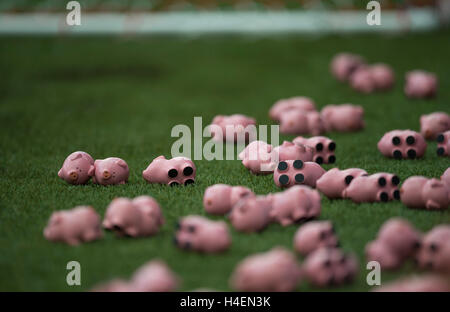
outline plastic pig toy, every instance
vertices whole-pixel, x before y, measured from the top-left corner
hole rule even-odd
[[[349,104],[343,104],[341,105],[328,105],[323,108],[321,112],[322,119],[327,131],[331,131],[348,132],[357,131],[365,127],[364,118],[364,109],[360,106]]]
[[[338,239],[336,235],[334,227],[330,221],[311,221],[301,226],[297,231],[295,235],[293,244],[296,251],[302,255],[306,255],[322,247],[338,247],[339,243]]]
[[[407,73],[404,80],[406,80],[404,90],[406,95],[411,98],[426,98],[435,97],[437,90],[438,80],[436,75],[425,71],[419,70],[415,70]]]
[[[316,182],[326,171],[318,164],[314,162],[304,162],[301,160],[287,160],[279,162],[277,167],[274,173],[274,181],[277,186],[282,187],[290,187],[296,184],[304,184],[314,188],[316,186]]]
[[[317,189],[318,189],[329,198],[335,199],[339,198],[343,198],[343,193],[345,189],[349,186],[353,179],[362,176],[366,176],[368,175],[366,171],[362,169],[356,168],[351,168],[344,170],[340,170],[337,168],[332,168],[326,172],[317,180],[316,185]]]
[[[422,241],[421,247],[416,257],[416,263],[421,268],[435,271],[446,274],[450,274],[450,225],[439,225],[435,227],[425,235]]]
[[[244,232],[253,232],[262,231],[271,221],[270,212],[272,208],[272,198],[269,196],[247,196],[236,203],[233,207],[229,217],[231,224],[237,231]]]
[[[378,149],[383,155],[387,157],[391,157],[397,159],[408,159],[421,158],[425,153],[427,146],[427,144],[423,136],[416,132],[411,130],[393,130],[388,132],[382,137],[378,143]]]
[[[105,185],[109,185],[124,184],[128,182],[129,174],[129,168],[126,162],[119,158],[115,157],[111,157],[101,160],[95,160],[94,164],[95,168],[95,173],[93,178],[93,182],[98,184]]]
[[[87,153],[80,151],[76,151],[78,152],[74,152],[67,157],[57,175],[62,179],[71,184],[85,184],[93,176],[95,171],[93,158]]]
[[[251,129],[245,127],[252,125],[256,125],[256,121],[252,118],[241,114],[235,114],[229,116],[219,115],[214,118],[210,127],[210,131],[212,136],[216,141],[239,142],[243,143],[248,141],[250,135]]]
[[[334,152],[336,148],[336,143],[332,140],[328,138],[323,136],[318,136],[309,138],[305,138],[301,136],[294,138],[293,143],[306,145],[314,148],[314,154],[313,159],[316,163],[320,164],[325,163],[325,164],[330,163],[335,163],[336,157]]]
[[[450,115],[444,112],[436,112],[426,115],[422,115],[420,118],[420,124],[421,130],[420,132],[424,138],[428,140],[432,140],[436,139],[438,135],[449,130],[450,130]]]
[[[243,259],[237,266],[234,271],[230,280],[231,287],[238,291],[265,292],[282,292],[293,291],[296,287],[300,280],[300,269],[298,265],[294,254],[287,250],[281,247],[276,247],[267,252],[255,254]]]
[[[152,183],[166,184],[171,186],[192,184],[195,182],[196,168],[193,162],[189,158],[181,157],[175,157],[171,159],[167,159],[161,155],[153,160],[143,172],[143,177],[147,182]]]
[[[280,223],[283,226],[287,226],[292,224],[295,222],[299,222],[313,218],[318,217],[321,211],[321,201],[319,192],[307,186],[296,185],[285,191],[269,195],[272,197],[272,210],[270,211],[270,215],[273,220]]]
[[[355,257],[349,254],[344,254],[339,248],[327,248],[323,247],[314,251],[307,256],[302,266],[302,273],[311,284],[320,287],[326,287],[335,286],[351,282],[357,273],[358,267],[358,263]]]
[[[47,240],[57,242],[63,242],[70,245],[77,245],[83,242],[87,242],[99,239],[103,237],[100,224],[100,217],[91,206],[78,206],[70,210],[65,210],[53,212],[45,229],[44,230],[44,236]]]
[[[370,66],[370,70],[375,86],[376,90],[386,90],[391,88],[394,84],[395,76],[393,71],[391,67],[386,64],[380,63],[376,64],[374,64]]]
[[[450,187],[450,167],[446,169],[446,170],[441,177],[441,181],[442,181],[446,184],[449,189]]]
[[[272,107],[269,112],[269,116],[272,120],[279,121],[282,114],[288,111],[316,111],[316,109],[314,101],[308,97],[298,96],[299,97],[294,97],[286,99],[282,99],[276,102]]]
[[[333,59],[331,63],[331,71],[334,76],[340,81],[347,81],[355,70],[359,67],[364,64],[364,60],[359,56],[354,54],[348,53],[338,53]]]
[[[283,134],[304,134],[319,135],[325,131],[325,125],[319,112],[315,111],[292,110],[282,113],[280,117],[280,132]]]
[[[286,141],[281,144],[283,145],[278,146],[273,149],[273,153],[278,153],[278,160],[280,161],[296,159],[299,159],[303,161],[312,161],[313,157],[314,149],[311,147]]]
[[[450,286],[449,281],[442,277],[433,275],[426,275],[424,276],[416,276],[404,278],[394,281],[382,286],[376,287],[373,291],[380,292],[450,292]]]
[[[421,237],[419,232],[415,230],[411,224],[406,220],[399,218],[392,218],[383,224],[378,233],[377,240],[367,243],[365,250],[368,261],[376,261],[380,263],[381,268],[386,269],[394,269],[399,267],[409,258],[413,256],[420,246]]]
[[[273,146],[263,141],[252,141],[239,155],[239,159],[241,159],[244,166],[248,169],[254,174],[268,174],[272,173],[275,166],[275,164],[272,159],[272,154]]]
[[[398,184],[401,182],[398,176],[388,173],[379,173],[368,176],[363,175],[353,179],[349,186],[343,191],[343,197],[350,199],[356,203],[367,202],[386,202],[393,199],[400,199],[400,193],[398,189]]]
[[[437,149],[436,151],[438,156],[450,156],[450,130],[438,135],[437,138],[438,146],[437,144]]]
[[[156,234],[164,222],[160,208],[157,202],[152,198],[148,196],[141,196],[132,200],[125,198],[116,198],[111,202],[106,211],[105,218],[103,222],[103,228],[114,231],[118,236],[141,237],[150,236]]]
[[[430,179],[420,176],[414,176],[405,180],[400,190],[402,203],[411,208],[418,208],[430,210],[440,210],[447,209],[450,203],[450,188],[442,181],[434,178]]]
[[[229,213],[234,205],[242,198],[248,196],[256,196],[250,189],[242,186],[232,186],[224,184],[216,184],[206,188],[203,199],[203,204],[206,212],[213,214],[219,215],[223,215]]]
[[[177,225],[177,230],[174,239],[175,244],[182,249],[208,253],[222,252],[229,248],[231,244],[231,238],[226,223],[222,221],[212,221],[200,216],[191,215],[180,219]]]
[[[369,66],[361,66],[353,72],[349,79],[351,87],[356,90],[360,92],[368,94],[374,92],[376,89],[376,83],[372,74],[372,72]]]

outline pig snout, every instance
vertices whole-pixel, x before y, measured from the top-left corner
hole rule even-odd
[[[75,181],[78,179],[78,175],[76,171],[74,170],[73,170],[69,172],[69,176],[70,180]]]

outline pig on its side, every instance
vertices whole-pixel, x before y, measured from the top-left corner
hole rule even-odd
[[[93,176],[95,171],[93,158],[87,153],[82,151],[78,151],[70,154],[65,160],[61,168],[58,173],[58,176],[65,181],[70,184],[85,184]]]

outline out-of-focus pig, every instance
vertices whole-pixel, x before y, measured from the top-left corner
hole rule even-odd
[[[299,159],[305,162],[308,161],[312,161],[313,157],[314,149],[311,147],[286,141],[281,144],[283,145],[278,146],[273,149],[273,153],[278,153],[278,161],[291,160]]]
[[[325,131],[325,125],[319,112],[315,111],[292,110],[282,113],[280,117],[280,132],[283,134],[304,134],[319,135]]]
[[[365,127],[364,118],[364,109],[360,106],[349,104],[343,104],[341,105],[328,105],[324,107],[321,111],[321,116],[327,131],[331,131],[348,132],[357,131]]]
[[[333,57],[330,67],[331,73],[340,81],[347,81],[356,69],[361,66],[365,63],[362,57],[358,55],[344,52],[340,53]]]
[[[275,184],[280,187],[290,187],[297,184],[302,184],[307,185],[311,187],[316,187],[316,182],[326,171],[318,164],[314,162],[304,162],[300,160],[288,160],[279,162],[273,176]]]
[[[314,148],[313,162],[314,161],[319,164],[325,163],[325,164],[329,163],[333,163],[337,160],[334,152],[336,148],[336,143],[332,140],[326,137],[322,136],[318,136],[309,138],[306,138],[299,136],[293,140],[293,143],[298,144],[302,144]]]
[[[356,203],[367,202],[386,202],[395,199],[400,199],[400,193],[397,187],[401,180],[396,175],[388,173],[378,173],[368,176],[363,175],[353,179],[349,186],[343,191],[343,197],[350,199]]]
[[[444,112],[433,112],[433,113],[421,115],[420,120],[420,125],[421,129],[420,132],[423,137],[428,140],[432,140],[436,139],[438,135],[449,130],[450,130],[450,115]]]
[[[416,257],[416,262],[419,268],[440,272],[446,274],[450,274],[450,225],[446,224],[436,226],[425,235],[422,241],[421,248],[420,248]]]
[[[230,282],[232,288],[238,291],[267,292],[277,291],[279,292],[294,291],[300,280],[300,269],[294,254],[287,250],[281,247],[275,247],[267,252],[254,254],[242,260],[236,267],[231,277]]]
[[[333,225],[330,221],[311,221],[301,226],[297,231],[294,237],[293,245],[295,250],[302,255],[306,255],[322,247],[338,247],[339,243],[338,239],[335,232]]]
[[[154,159],[142,173],[143,177],[147,182],[152,183],[166,184],[172,186],[193,184],[195,182],[196,168],[193,162],[189,158],[183,157],[175,157],[171,159],[167,159],[161,155]]]
[[[279,121],[282,114],[288,111],[316,111],[315,104],[313,100],[307,97],[301,96],[297,96],[299,97],[294,97],[286,99],[282,99],[276,102],[271,108],[269,112],[269,116],[272,120]]]
[[[83,184],[89,181],[89,180],[94,174],[95,169],[94,166],[94,160],[87,152],[78,151],[70,154],[65,160],[61,168],[58,173],[58,176],[62,179],[71,184]]]
[[[254,141],[249,144],[246,147],[238,156],[242,161],[243,165],[248,169],[254,174],[268,174],[272,173],[276,165],[273,161],[272,156],[273,146],[263,141]]]
[[[359,68],[354,71],[351,75],[349,79],[350,84],[352,88],[360,92],[368,94],[374,92],[376,89],[376,82],[373,76],[371,71],[370,66],[360,66]]]
[[[450,187],[450,167],[448,168],[447,168],[441,177],[441,181],[442,181],[446,184],[449,189]]]
[[[122,159],[115,157],[111,157],[101,160],[97,159],[94,163],[95,169],[95,173],[93,177],[93,182],[98,184],[105,185],[109,185],[124,184],[128,182],[129,174],[129,168],[126,162]]]
[[[226,223],[222,221],[213,221],[203,217],[194,215],[191,215],[183,218],[178,221],[176,233],[174,237],[174,243],[179,247],[186,250],[192,250],[200,252],[210,253],[221,252],[227,250],[231,244],[231,237]]]
[[[447,209],[450,203],[450,188],[442,181],[434,178],[430,179],[420,176],[413,176],[405,180],[400,189],[401,196],[401,201],[407,206],[411,208],[417,208],[431,210],[438,210]]]
[[[426,142],[422,135],[414,131],[410,130],[392,130],[392,131],[385,133],[378,143],[378,149],[384,156],[399,159],[408,159],[421,158],[425,153],[427,146]]]
[[[203,205],[206,212],[213,214],[219,215],[223,215],[229,213],[234,205],[242,198],[248,196],[256,196],[249,188],[241,186],[232,186],[224,184],[216,184],[206,188],[203,199]]]
[[[217,141],[237,142],[242,143],[248,142],[254,131],[253,136],[256,136],[256,127],[252,128],[247,126],[256,126],[256,122],[255,119],[241,114],[235,114],[229,116],[219,115],[214,118],[209,128],[212,137]]]
[[[436,151],[438,156],[450,156],[450,130],[448,131],[447,131],[438,135],[437,138],[437,142],[438,142]]]
[[[376,90],[386,90],[392,88],[394,84],[395,77],[394,73],[392,69],[389,65],[381,63],[377,63],[370,66],[370,70],[375,86]]]
[[[270,212],[272,208],[272,199],[270,195],[268,196],[247,196],[238,201],[233,207],[229,216],[230,221],[232,225],[237,231],[246,232],[254,232],[263,230],[271,221]]]
[[[343,191],[349,186],[353,179],[362,176],[366,176],[368,175],[366,171],[362,169],[356,168],[351,168],[344,170],[340,170],[337,168],[332,168],[326,172],[317,180],[316,185],[317,189],[319,190],[329,198],[335,199],[338,198],[343,198]]]
[[[438,80],[435,74],[420,70],[414,70],[406,73],[405,78],[405,84],[404,91],[406,95],[411,98],[428,98],[433,97],[437,94]]]
[[[373,291],[378,292],[450,292],[450,285],[449,281],[442,277],[434,275],[425,275],[423,276],[415,276],[403,278],[388,283],[381,286],[375,287]]]
[[[103,237],[100,224],[100,217],[91,206],[78,206],[70,210],[65,210],[53,212],[44,231],[44,236],[48,241],[61,242],[71,245],[77,245],[83,242],[87,242],[99,239]]]

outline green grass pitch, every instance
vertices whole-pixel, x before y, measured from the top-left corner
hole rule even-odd
[[[227,252],[217,255],[206,255],[178,250],[172,243],[175,222],[179,217],[191,214],[203,214],[202,198],[205,187],[216,183],[243,184],[260,194],[279,191],[270,176],[253,176],[237,161],[196,161],[198,172],[195,186],[175,188],[147,184],[140,174],[151,160],[161,154],[169,156],[171,145],[176,139],[170,137],[170,129],[177,124],[193,125],[193,116],[202,116],[204,126],[217,114],[243,113],[255,117],[260,124],[271,124],[267,112],[276,99],[299,95],[311,96],[322,107],[327,104],[355,103],[365,108],[366,130],[356,133],[328,133],[337,143],[337,167],[362,167],[370,173],[385,171],[398,174],[402,180],[412,175],[439,176],[449,165],[449,159],[435,156],[436,143],[430,141],[425,159],[400,161],[383,158],[375,144],[386,131],[398,128],[419,129],[419,115],[436,111],[450,111],[450,45],[446,44],[450,32],[393,36],[364,35],[354,36],[257,38],[253,37],[190,38],[136,37],[32,38],[0,37],[0,291],[71,291],[88,290],[98,283],[117,277],[128,278],[134,270],[147,261],[156,258],[164,259],[183,281],[181,291],[203,287],[229,291],[228,279],[236,264],[248,255],[280,245],[292,249],[292,238],[298,226],[283,227],[275,224],[258,234],[241,234],[231,229],[233,244]],[[108,203],[116,196],[134,197],[143,194],[154,196],[162,206],[167,223],[157,236],[140,239],[120,239],[107,232],[103,240],[74,247],[48,242],[43,237],[42,232],[52,211],[90,204],[103,216]],[[450,222],[450,213],[411,210],[397,202],[358,205],[346,200],[329,200],[323,196],[321,219],[330,219],[335,223],[343,248],[356,254],[361,262],[360,273],[354,283],[333,290],[368,290],[363,250],[366,243],[374,238],[380,225],[392,216],[403,216],[424,232],[438,224]],[[362,54],[371,62],[383,61],[392,65],[397,76],[396,87],[390,92],[362,96],[329,75],[329,61],[334,54],[344,50]],[[115,156],[125,159],[130,167],[130,179],[127,185],[108,187],[94,185],[70,186],[56,176],[65,156],[76,150],[85,150],[98,159]],[[407,100],[402,91],[405,71],[420,68],[436,72],[440,79],[439,96],[432,100]],[[81,286],[67,286],[66,281],[66,263],[72,260],[81,262]],[[382,272],[382,283],[416,271],[412,263],[407,263],[397,272]],[[303,282],[297,290],[318,290]],[[295,136],[281,136],[280,141]]]

